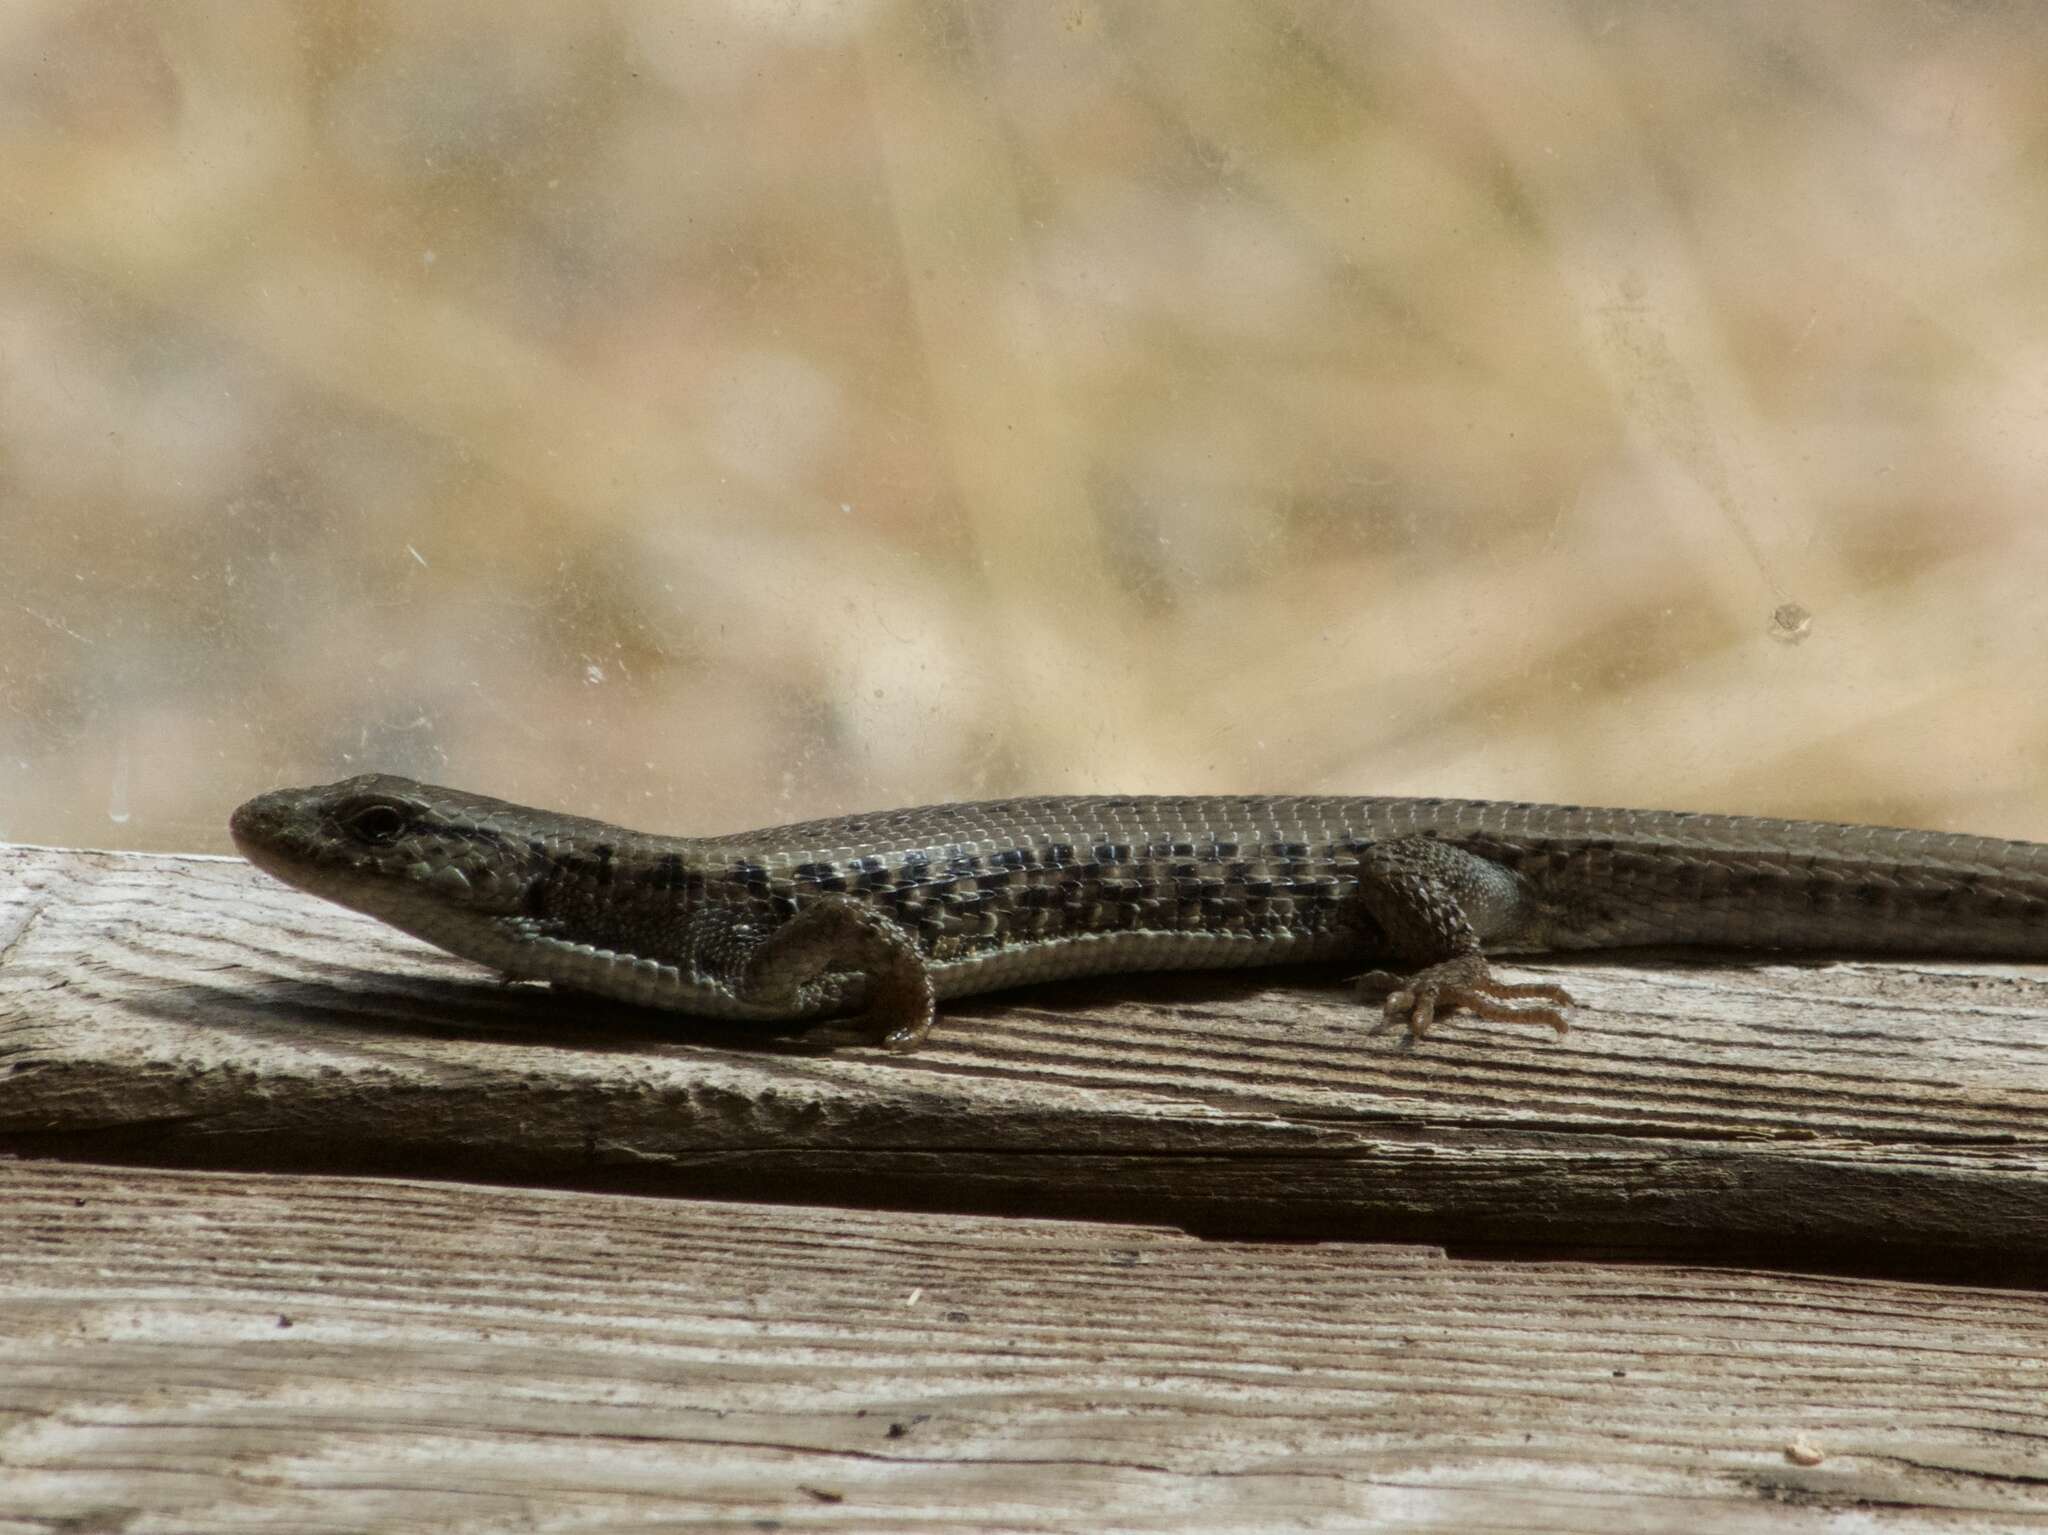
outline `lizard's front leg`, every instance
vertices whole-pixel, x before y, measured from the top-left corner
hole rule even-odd
[[[855,978],[864,983],[865,1018],[877,1042],[896,1052],[909,1052],[923,1043],[933,1024],[936,997],[929,966],[911,935],[879,909],[845,895],[825,894],[807,898],[795,914],[774,929],[738,943],[737,952],[729,952],[724,966],[734,998],[746,1003],[787,1010],[790,1016],[817,1016],[830,1012]]]

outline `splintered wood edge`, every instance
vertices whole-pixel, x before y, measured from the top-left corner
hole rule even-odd
[[[1751,1529],[1761,1506],[1987,1519],[2006,1529],[2048,1516],[2039,1467],[2048,1432],[2048,1295],[1723,1270],[1451,1260],[1427,1248],[1210,1243],[1142,1227],[723,1205],[372,1180],[178,1173],[0,1162],[0,1521],[83,1521],[112,1506],[193,1527],[468,1527],[496,1521],[791,1520],[837,1529],[1102,1526],[1230,1527],[1375,1517],[1436,1528],[1622,1529],[1650,1504],[1670,1529]]]
[[[1347,994],[1317,976],[1135,977],[979,998],[950,1009],[928,1049],[907,1058],[880,1053],[841,1030],[778,1038],[491,983],[477,968],[222,859],[4,849],[0,862],[0,1144],[36,1153],[173,1165],[422,1174],[632,1191],[1163,1221],[1215,1232],[1697,1252],[1897,1270],[1928,1258],[2030,1281],[2048,1265],[2048,988],[2024,967],[1950,963],[1721,966],[1699,962],[1553,967],[1584,1001],[1571,1038],[1458,1020],[1423,1045],[1372,1033]]]

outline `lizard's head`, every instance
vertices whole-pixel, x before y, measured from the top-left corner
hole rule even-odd
[[[572,820],[545,816],[511,803],[386,775],[366,775],[319,787],[276,790],[248,800],[233,813],[229,825],[236,846],[254,865],[279,879],[440,943],[450,926],[516,914]]]

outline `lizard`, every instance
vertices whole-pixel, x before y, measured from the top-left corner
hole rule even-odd
[[[1930,831],[1730,815],[1459,799],[1274,795],[1029,797],[884,810],[727,835],[669,837],[373,773],[320,787],[273,790],[241,804],[229,822],[234,843],[259,870],[504,973],[625,1002],[714,1017],[792,1025],[857,1013],[880,1045],[909,1052],[927,1040],[940,1001],[1016,985],[1103,973],[1334,961],[1382,965],[1357,978],[1359,994],[1420,1040],[1449,1011],[1567,1031],[1567,989],[1494,977],[1487,956],[1649,946],[2048,959],[2048,845]]]

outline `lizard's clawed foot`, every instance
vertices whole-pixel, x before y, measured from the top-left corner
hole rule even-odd
[[[935,1015],[935,992],[928,968],[909,945],[889,947],[871,961],[867,1010],[864,1020],[875,1043],[895,1053],[910,1053],[922,1047],[931,1031]]]
[[[757,932],[720,935],[728,946],[742,949],[744,958],[731,989],[740,1001],[785,1007],[796,1017],[828,1015],[855,985],[865,991],[865,1029],[876,1044],[898,1054],[918,1050],[933,1028],[936,994],[931,972],[914,939],[885,913],[842,893],[815,896],[784,924],[764,937]]]
[[[928,1003],[921,1014],[870,1012],[866,1019],[873,1042],[895,1053],[909,1053],[918,1050],[929,1036],[933,1021],[932,1009]]]
[[[1475,953],[1455,956],[1403,976],[1379,969],[1355,978],[1356,993],[1361,1001],[1383,999],[1387,1022],[1404,1024],[1413,1038],[1420,1040],[1428,1035],[1440,1011],[1460,1010],[1488,1020],[1549,1025],[1562,1038],[1569,1030],[1562,1008],[1572,1005],[1573,997],[1561,987],[1544,983],[1510,983],[1493,978],[1483,956]]]

